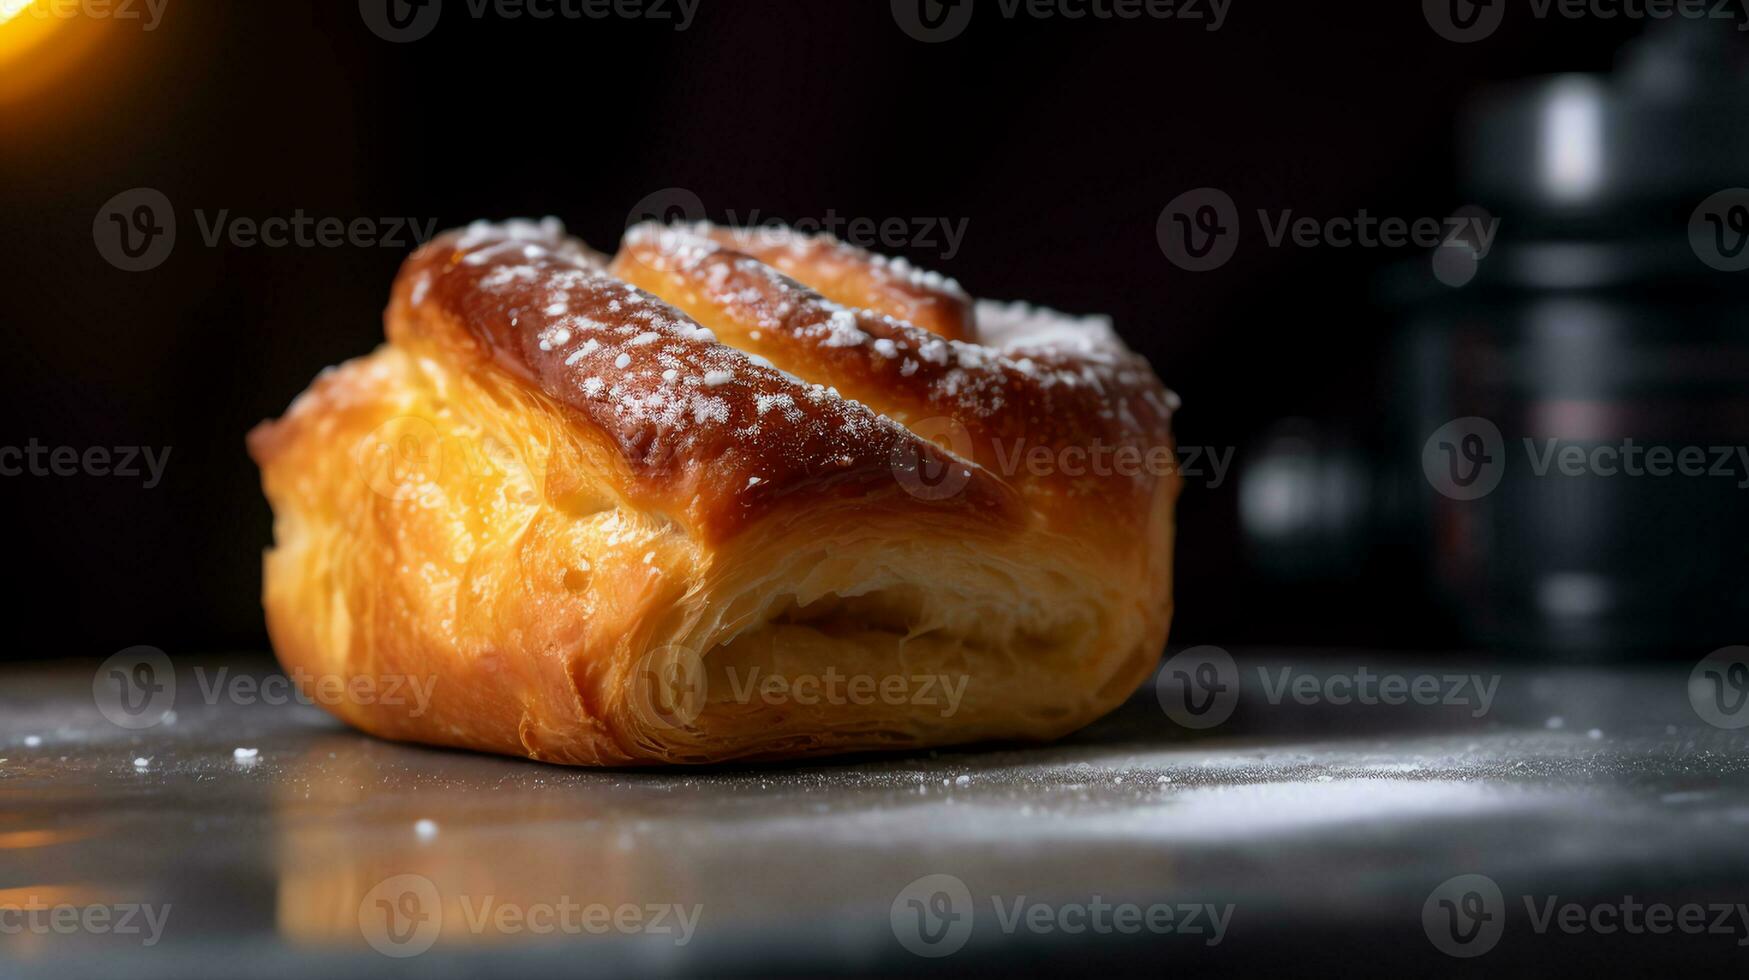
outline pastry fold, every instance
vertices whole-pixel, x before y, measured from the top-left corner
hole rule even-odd
[[[322,374],[280,419],[260,425],[247,440],[275,515],[275,543],[264,559],[264,606],[276,653],[292,677],[343,720],[379,736],[583,765],[712,763],[1003,739],[1052,739],[1084,725],[1124,700],[1155,664],[1169,625],[1175,475],[1169,426],[1176,401],[1103,320],[970,300],[955,282],[820,236],[699,226],[636,226],[610,263],[548,221],[474,225],[439,237],[408,259],[391,292],[385,346]]]

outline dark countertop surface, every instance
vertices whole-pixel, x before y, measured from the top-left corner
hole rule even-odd
[[[995,746],[791,765],[680,771],[590,771],[384,742],[355,733],[273,683],[270,660],[179,664],[171,715],[136,730],[107,721],[96,663],[0,667],[0,974],[27,976],[463,976],[491,967],[501,975],[906,973],[1067,969],[1149,974],[1277,968],[1407,972],[1735,969],[1748,965],[1749,729],[1731,729],[1690,685],[1691,664],[1630,668],[1529,668],[1473,658],[1410,662],[1379,655],[1271,652],[1239,656],[1240,696],[1225,722],[1193,732],[1170,719],[1154,686],[1090,729],[1050,747]],[[1330,703],[1386,676],[1447,703]]]

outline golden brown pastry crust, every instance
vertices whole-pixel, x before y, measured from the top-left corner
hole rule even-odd
[[[820,237],[696,227],[634,227],[611,266],[551,224],[513,223],[449,232],[411,256],[392,290],[384,348],[323,374],[280,420],[257,427],[248,440],[276,515],[276,547],[266,556],[264,602],[276,651],[295,678],[337,678],[368,694],[322,700],[343,719],[379,735],[575,764],[695,763],[1007,738],[1052,738],[1087,723],[1125,698],[1155,662],[1169,622],[1172,509],[1179,481],[1157,466],[1122,472],[1016,465],[1029,450],[1169,451],[1172,401],[1151,370],[1100,323],[970,301],[955,284]],[[808,700],[797,680],[868,677],[881,694]],[[960,681],[951,711],[921,697],[919,677]]]

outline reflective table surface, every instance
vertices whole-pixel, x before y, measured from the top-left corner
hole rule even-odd
[[[379,741],[344,728],[319,708],[290,698],[268,659],[179,664],[171,712],[130,730],[105,718],[96,663],[74,662],[0,669],[0,974],[32,977],[369,976],[811,975],[1062,970],[1140,973],[1274,969],[1438,973],[1632,968],[1739,969],[1748,964],[1749,736],[1708,707],[1686,664],[1647,668],[1532,669],[1479,659],[1414,664],[1377,655],[1273,652],[1239,656],[1237,697],[1209,716],[1184,716],[1178,679],[1146,687],[1112,717],[1057,745],[981,747],[790,765],[675,771],[590,771]]]

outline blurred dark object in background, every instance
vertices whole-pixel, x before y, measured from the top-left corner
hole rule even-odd
[[[1408,379],[1375,367],[1400,324],[1367,291],[1403,249],[1270,246],[1252,216],[1446,215],[1459,204],[1455,115],[1481,88],[1554,71],[1605,72],[1644,20],[1515,14],[1488,40],[1459,44],[1437,32],[1420,4],[1237,4],[1221,30],[1181,21],[1069,21],[985,16],[952,43],[922,44],[898,27],[888,3],[705,2],[686,32],[647,19],[567,22],[471,15],[460,2],[418,43],[391,44],[366,27],[359,4],[171,3],[155,31],[116,19],[68,19],[34,54],[8,57],[25,17],[0,26],[0,266],[11,273],[1,316],[10,344],[0,375],[1,446],[146,447],[171,454],[161,483],[111,478],[0,478],[0,506],[23,577],[2,606],[24,627],[0,658],[102,657],[143,642],[180,655],[265,647],[258,574],[271,520],[241,436],[288,403],[318,371],[379,344],[386,290],[408,247],[269,248],[207,243],[202,220],[403,218],[442,229],[478,218],[555,215],[594,246],[612,248],[638,201],[668,187],[696,192],[714,220],[942,218],[969,228],[961,247],[884,247],[987,296],[1106,314],[1185,402],[1175,426],[1182,444],[1244,461],[1283,418],[1369,419]],[[1174,643],[1450,650],[1468,641],[1407,563],[1424,561],[1407,535],[1363,537],[1347,562],[1362,571],[1286,582],[1245,561],[1235,471],[1194,481],[1180,502]],[[1229,194],[1248,223],[1242,246],[1219,271],[1188,272],[1167,261],[1155,233],[1164,206],[1179,194],[1208,186]],[[162,192],[182,221],[173,256],[149,273],[121,272],[93,247],[93,221],[111,198],[139,187]],[[1343,518],[1368,524],[1402,487],[1363,476]],[[1310,466],[1376,468],[1382,431]],[[1473,284],[1440,300],[1470,302],[1494,271]]]
[[[1240,503],[1250,552],[1259,568],[1289,580],[1422,566],[1425,583],[1474,643],[1561,657],[1694,656],[1749,634],[1749,568],[1741,561],[1749,514],[1743,506],[1749,439],[1749,283],[1737,274],[1749,260],[1749,80],[1731,24],[1675,20],[1629,46],[1612,76],[1562,75],[1503,89],[1479,100],[1465,135],[1464,193],[1498,219],[1497,240],[1453,242],[1436,257],[1436,282],[1423,262],[1390,270],[1383,287],[1404,321],[1387,364],[1386,417],[1363,434],[1301,420],[1279,429],[1245,471]]]

